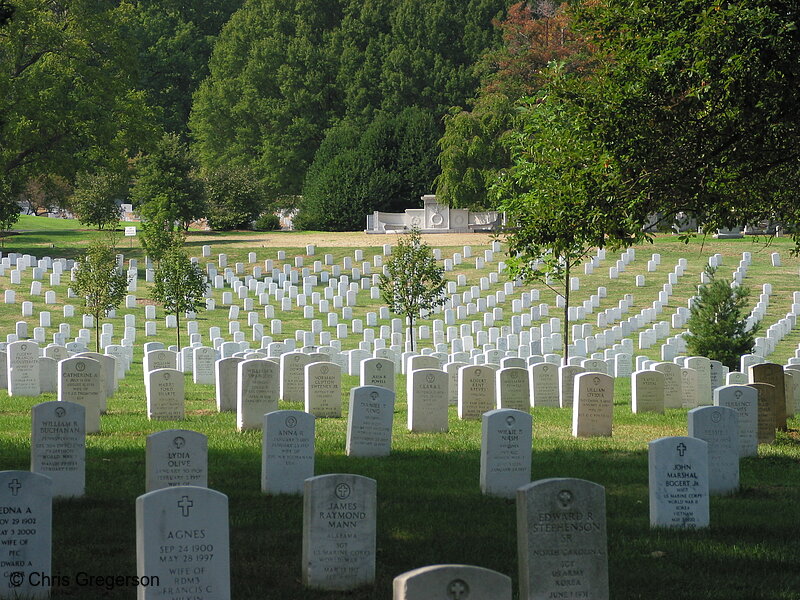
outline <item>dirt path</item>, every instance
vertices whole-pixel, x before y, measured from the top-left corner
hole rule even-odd
[[[396,243],[401,234],[368,234],[360,232],[259,232],[242,231],[237,233],[218,236],[212,232],[189,232],[188,241],[197,243],[212,244],[216,242],[235,247],[303,247],[310,244],[314,244],[320,247],[345,247],[364,248]],[[487,233],[458,233],[446,234],[423,234],[423,240],[433,247],[472,245],[476,246],[489,245],[493,239]]]

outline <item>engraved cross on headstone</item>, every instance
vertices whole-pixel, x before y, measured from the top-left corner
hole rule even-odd
[[[677,449],[679,456],[683,457],[687,449],[684,443],[680,443],[677,447]]]
[[[458,579],[451,582],[448,586],[447,590],[448,598],[452,600],[461,600],[466,598],[469,592],[469,589],[465,582],[459,579]]]
[[[20,488],[22,487],[20,482],[16,478],[9,482],[8,486],[11,491],[13,496],[17,496]]]
[[[193,501],[187,496],[185,494],[177,504],[182,510],[182,517],[189,517],[189,510],[193,505]]]

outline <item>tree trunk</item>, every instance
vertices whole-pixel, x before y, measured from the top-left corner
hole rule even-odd
[[[564,346],[562,363],[564,366],[568,365],[569,356],[568,355],[568,349],[570,341],[570,326],[568,318],[569,314],[570,298],[570,268],[568,262],[565,270],[564,287],[564,325],[563,342]]]
[[[175,314],[176,318],[177,336],[177,349],[180,354],[181,348],[180,337],[181,333],[180,328],[180,310],[176,310]]]
[[[100,354],[100,313],[97,313],[94,317],[95,336],[96,346],[96,352]]]
[[[410,313],[407,314],[408,324],[408,336],[411,342],[410,349],[413,353],[414,349],[414,340],[413,319],[413,315]]]

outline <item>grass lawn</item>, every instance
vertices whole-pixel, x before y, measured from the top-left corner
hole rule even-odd
[[[405,376],[397,376],[392,455],[384,458],[352,458],[345,456],[347,401],[357,378],[345,375],[342,380],[343,418],[316,420],[316,474],[355,473],[378,480],[377,575],[375,585],[347,593],[306,590],[301,583],[302,497],[263,495],[260,491],[261,432],[235,432],[235,414],[215,412],[215,387],[186,381],[186,420],[178,422],[147,421],[140,345],[146,341],[174,342],[175,330],[167,330],[159,307],[157,336],[144,337],[144,304],[149,303],[142,258],[136,239],[119,238],[119,251],[140,261],[137,308],[120,310],[110,320],[118,343],[127,313],[136,314],[137,346],[133,365],[102,418],[102,433],[87,438],[86,497],[54,502],[53,572],[74,580],[79,571],[99,576],[136,574],[134,500],[145,491],[145,436],[156,431],[184,427],[209,436],[209,487],[229,496],[232,598],[239,599],[390,599],[393,576],[429,564],[462,563],[491,568],[512,577],[516,594],[518,576],[514,502],[481,495],[479,485],[481,422],[460,420],[451,406],[448,434],[408,433]],[[669,410],[663,415],[631,413],[629,380],[615,381],[614,432],[611,438],[572,439],[570,410],[533,408],[532,478],[579,477],[601,484],[606,488],[610,588],[613,599],[800,599],[800,512],[800,423],[795,416],[773,444],[760,446],[758,456],[741,460],[741,489],[736,495],[711,498],[711,527],[700,531],[653,530],[649,528],[647,442],[663,436],[686,434],[686,410]],[[592,276],[581,276],[581,289],[573,295],[577,305],[603,285],[609,291],[599,310],[614,306],[626,292],[634,295],[633,315],[654,301],[679,257],[686,257],[689,264],[661,318],[666,319],[693,294],[709,255],[719,252],[724,256],[720,273],[729,278],[744,250],[754,255],[745,283],[752,288],[751,300],[754,305],[765,281],[773,286],[763,330],[790,311],[793,291],[800,290],[799,259],[789,256],[790,241],[777,238],[769,248],[750,239],[697,242],[687,246],[668,236],[637,249],[637,258],[617,280],[608,280],[608,269],[618,257],[609,255]],[[191,253],[200,257],[202,244],[212,244],[212,258],[200,258],[203,265],[225,251],[231,269],[238,261],[251,274],[248,253],[256,252],[258,264],[270,258],[278,269],[300,256],[308,269],[329,253],[338,266],[360,246],[368,263],[395,237],[319,234],[315,255],[306,255],[306,244],[314,242],[315,234],[241,232],[221,235],[196,232],[189,239]],[[0,334],[13,333],[16,321],[26,320],[31,333],[39,318],[21,316],[20,301],[32,300],[36,311],[51,310],[53,325],[47,329],[48,342],[60,323],[70,323],[72,338],[81,327],[78,299],[67,299],[68,274],[53,288],[45,276],[42,290],[56,290],[57,304],[44,305],[44,295],[29,297],[31,270],[13,287],[7,270],[0,278],[0,289],[16,289],[17,304],[0,304]],[[55,257],[73,257],[96,232],[77,230],[75,222],[28,217],[16,225],[20,233],[5,240],[5,250]],[[10,398],[0,390],[0,469],[30,469],[30,410],[36,403],[55,399],[55,394]],[[87,589],[74,585],[54,588],[52,598],[133,598],[132,588]],[[488,248],[488,237],[441,238],[432,235],[423,239],[449,257],[471,243],[474,257]],[[226,338],[228,307],[221,307],[221,290],[214,290],[218,309],[198,314],[199,328],[207,344],[210,326],[221,327]],[[294,330],[311,330],[300,307],[282,313],[278,302],[275,316],[283,321],[282,339],[294,337]],[[451,279],[462,273],[473,286],[498,267],[496,259],[478,271],[473,257],[446,274]],[[769,360],[784,364],[800,342],[797,328],[780,342]],[[362,290],[353,317],[362,319],[381,305]],[[560,316],[553,293],[543,286],[540,302],[552,304],[551,316]],[[655,273],[646,272],[646,261],[654,251],[661,254],[661,265]],[[356,348],[362,336],[352,333],[342,341],[342,349]],[[503,325],[511,324],[511,299],[528,286],[505,300]],[[75,303],[77,316],[63,319],[60,306]],[[635,354],[658,359],[660,344]],[[780,251],[784,266],[772,268],[769,254]],[[256,297],[255,306],[268,335],[270,326]],[[300,403],[280,402],[280,408],[303,409]],[[506,279],[502,276],[484,295],[501,288]],[[246,312],[240,311],[241,330],[248,331]],[[646,286],[635,287],[635,275],[645,275]]]

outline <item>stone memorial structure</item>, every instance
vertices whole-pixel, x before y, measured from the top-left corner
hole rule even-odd
[[[665,377],[662,372],[651,370],[641,370],[634,372],[631,376],[632,410],[634,414],[646,412],[653,412],[663,414],[664,408]]]
[[[409,431],[424,432],[445,432],[449,430],[448,417],[448,375],[443,371],[431,369],[423,369],[413,372],[407,385],[408,425]]]
[[[214,367],[216,390],[216,404],[218,412],[231,412],[236,411],[236,407],[238,396],[238,366],[244,359],[240,357],[228,357],[219,359],[215,362]]]
[[[360,386],[376,386],[385,388],[394,391],[395,387],[394,374],[394,361],[382,358],[369,358],[360,362]]]
[[[477,420],[486,412],[494,409],[496,405],[495,390],[495,372],[492,368],[482,365],[467,365],[459,369],[458,410],[459,419],[470,420]]]
[[[147,399],[147,412],[149,420],[183,420],[185,415],[184,376],[182,372],[174,369],[155,369],[146,375],[149,381],[146,391]]]
[[[38,396],[41,392],[40,385],[39,346],[34,342],[25,340],[11,342],[6,346],[7,358],[7,388],[9,396]]]
[[[304,390],[305,398],[305,411],[319,418],[336,418],[341,417],[342,408],[341,389],[341,368],[333,362],[314,362],[306,365]]]
[[[739,448],[739,457],[758,456],[758,390],[748,385],[727,385],[717,388],[714,392],[714,406],[727,407],[736,411],[737,417]]]
[[[404,213],[391,213],[376,211],[366,217],[366,233],[396,233],[410,230],[415,227],[419,229],[424,233],[463,233],[477,231],[483,232],[497,230],[503,224],[503,214],[496,211],[474,212],[467,209],[454,209],[439,203],[434,195],[422,195],[423,209],[406,209]]]
[[[770,444],[774,442],[776,437],[777,420],[776,416],[777,412],[776,406],[778,402],[776,391],[774,385],[763,383],[752,383],[748,385],[757,391],[757,439],[759,444]]]
[[[496,408],[505,409],[511,409],[528,412],[531,406],[530,399],[530,392],[529,375],[526,368],[512,367],[507,367],[496,371],[496,384],[495,386],[497,398]]]
[[[59,372],[57,397],[59,401],[77,403],[85,408],[85,430],[87,434],[100,432],[101,401],[105,396],[105,390],[103,382],[102,365],[94,359],[72,357],[59,361],[58,366]]]
[[[560,403],[559,398],[559,367],[551,363],[543,362],[534,364],[529,367],[530,387],[532,407],[559,407]]]

